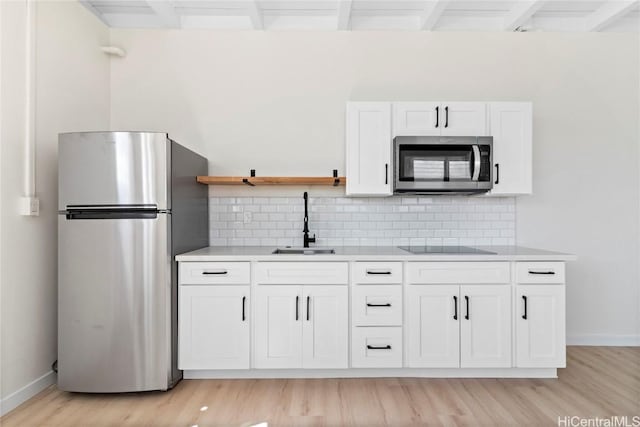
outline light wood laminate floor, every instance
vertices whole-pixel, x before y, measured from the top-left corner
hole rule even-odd
[[[1,419],[1,427],[60,426],[200,426],[244,426],[264,421],[272,425],[383,426],[445,425],[522,426],[557,425],[558,416],[609,417],[617,415],[640,416],[640,348],[602,347],[568,347],[567,368],[560,370],[558,379],[308,379],[284,380],[184,380],[173,391],[122,395],[86,395],[61,392],[52,386]]]

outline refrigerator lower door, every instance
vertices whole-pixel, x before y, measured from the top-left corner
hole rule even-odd
[[[171,384],[171,276],[169,214],[158,214],[154,217],[123,218],[121,214],[100,216],[94,215],[89,219],[59,214],[59,295],[58,388],[65,391],[106,393],[154,390],[166,390]]]

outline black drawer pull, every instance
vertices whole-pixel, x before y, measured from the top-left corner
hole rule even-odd
[[[453,318],[454,320],[458,320],[458,305],[457,296],[454,295],[453,297],[454,303],[454,314]]]
[[[367,349],[376,350],[390,350],[392,349],[391,345],[381,346],[377,346],[367,345]]]
[[[529,270],[528,272],[529,274],[538,275],[555,275],[555,272],[553,271],[535,271]]]
[[[465,296],[466,308],[465,320],[469,320],[469,297],[467,296]]]
[[[299,296],[296,296],[296,300],[295,315],[295,320],[298,321],[299,319]]]
[[[393,273],[390,271],[375,271],[367,270],[366,273],[368,275],[390,275]]]
[[[224,270],[219,270],[221,271],[203,271],[202,274],[205,275],[224,275],[228,274],[228,271]]]
[[[374,303],[367,303],[366,305],[369,307],[390,307],[392,306],[391,303],[376,304]]]
[[[306,311],[306,320],[309,321],[310,321],[310,296],[307,296]]]

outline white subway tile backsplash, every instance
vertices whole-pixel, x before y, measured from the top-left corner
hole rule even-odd
[[[309,229],[317,238],[316,246],[344,246],[455,245],[515,245],[515,198],[443,197],[389,197],[383,198],[309,197]],[[301,246],[304,208],[302,197],[213,197],[209,199],[210,215],[210,245],[215,246],[235,245],[242,246]],[[246,212],[251,212],[251,219],[245,223]]]

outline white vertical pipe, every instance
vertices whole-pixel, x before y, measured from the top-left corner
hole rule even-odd
[[[35,197],[35,67],[36,13],[35,9],[36,5],[34,0],[25,0],[26,4],[25,49],[25,133],[24,184],[24,197]]]

